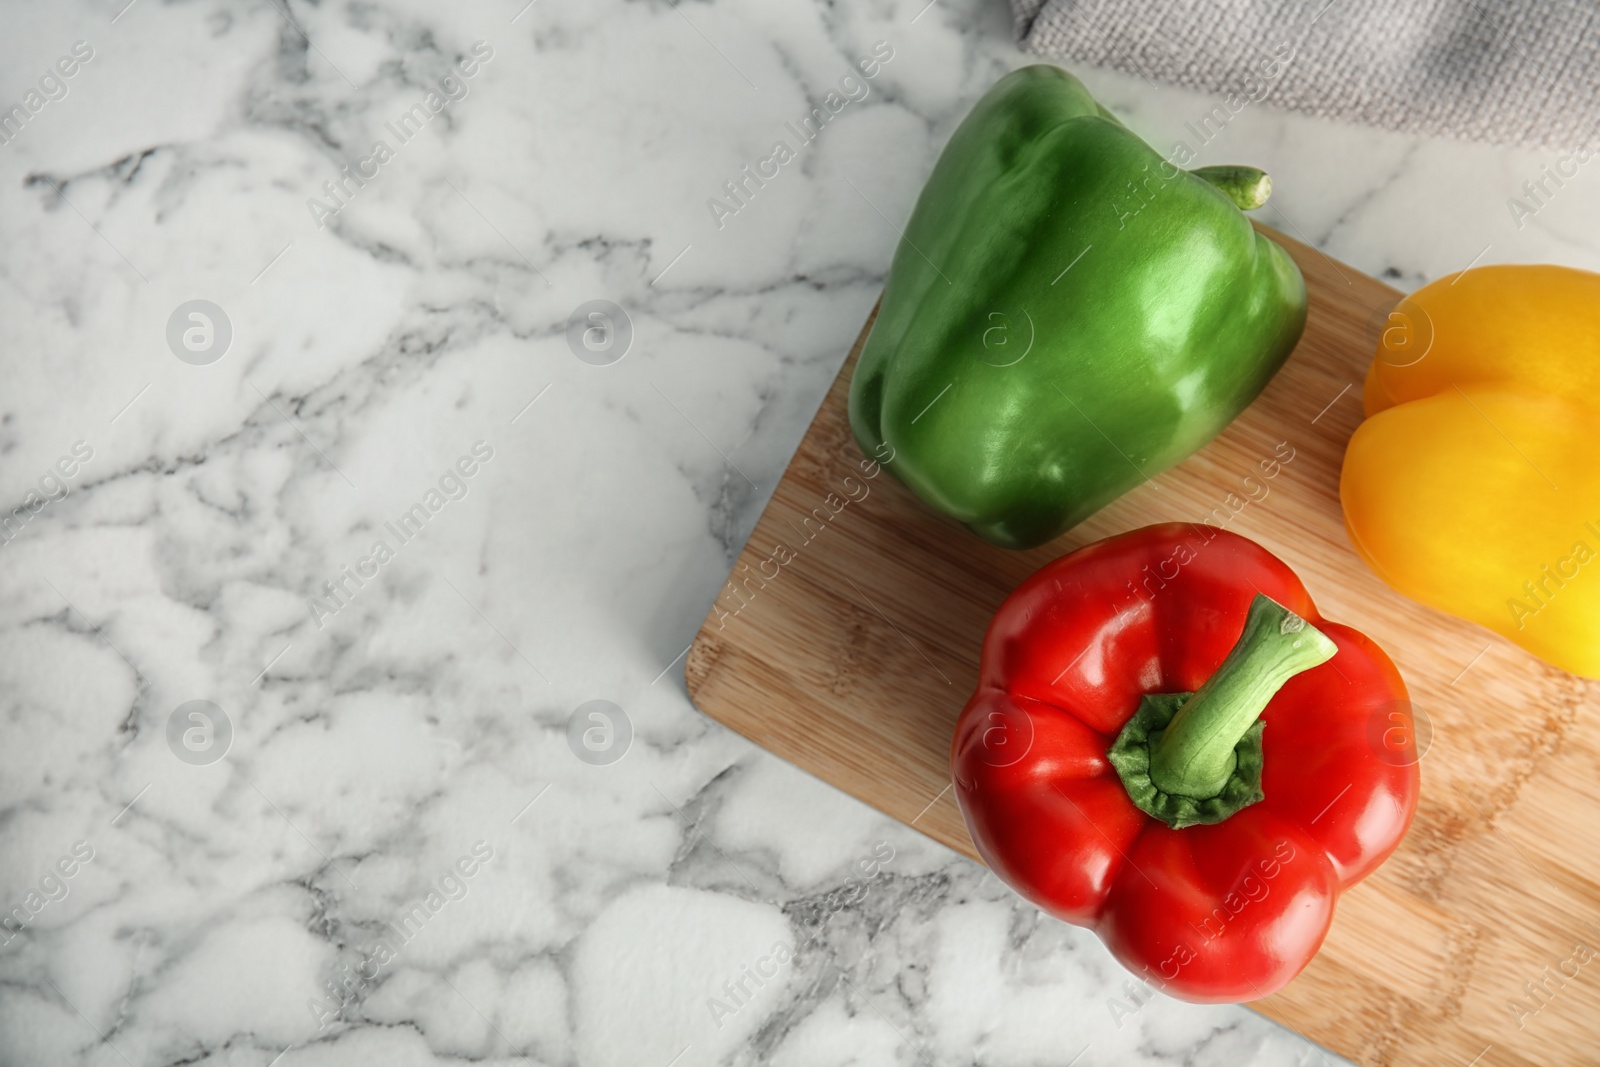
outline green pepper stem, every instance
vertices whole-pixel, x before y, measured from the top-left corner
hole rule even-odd
[[[1242,210],[1248,211],[1262,207],[1270,197],[1272,186],[1271,178],[1259,168],[1240,165],[1218,165],[1197,168],[1189,172],[1213,185]]]
[[[1219,795],[1235,769],[1235,748],[1285,682],[1293,676],[1333,658],[1338,646],[1299,616],[1260,593],[1252,601],[1241,636],[1216,672],[1180,707],[1161,736],[1150,738],[1149,778],[1163,792],[1204,799]]]

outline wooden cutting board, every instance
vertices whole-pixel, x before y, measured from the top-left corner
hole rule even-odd
[[[1249,410],[1201,453],[1125,496],[1052,544],[1022,553],[997,548],[928,509],[887,473],[867,482],[846,416],[849,379],[871,323],[863,330],[743,552],[725,586],[686,660],[687,686],[701,710],[769,750],[969,857],[977,858],[949,788],[947,754],[953,723],[975,684],[981,639],[991,614],[1015,585],[1045,562],[1093,540],[1158,521],[1210,521],[1258,541],[1298,571],[1326,617],[1364,629],[1394,657],[1432,734],[1419,724],[1423,794],[1417,818],[1404,844],[1381,870],[1343,897],[1324,949],[1296,981],[1254,1008],[1363,1064],[1535,1065],[1600,1063],[1600,955],[1584,964],[1573,954],[1580,943],[1600,954],[1600,688],[1550,668],[1497,636],[1409,601],[1386,588],[1354,555],[1342,525],[1337,485],[1344,444],[1361,419],[1361,383],[1395,290],[1294,240],[1270,234],[1291,252],[1306,277],[1311,303],[1306,333],[1286,366]],[[1260,463],[1290,450],[1293,457],[1265,479]],[[768,562],[781,542],[793,556]]]

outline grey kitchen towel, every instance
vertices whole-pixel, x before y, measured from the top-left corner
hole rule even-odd
[[[1018,39],[1029,52],[1112,69],[1227,96],[1232,113],[1255,100],[1315,115],[1404,131],[1502,143],[1571,148],[1586,147],[1597,139],[1600,105],[1600,0],[1072,0],[1011,0]]]

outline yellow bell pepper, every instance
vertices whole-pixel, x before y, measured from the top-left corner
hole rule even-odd
[[[1595,444],[1600,425],[1600,274],[1553,266],[1489,266],[1442,278],[1406,297],[1390,316],[1365,384],[1366,419],[1349,441],[1340,482],[1346,526],[1357,551],[1386,583],[1409,597],[1490,628],[1557,667],[1585,677],[1600,678],[1600,470]]]

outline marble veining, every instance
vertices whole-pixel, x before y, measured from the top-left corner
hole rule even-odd
[[[980,869],[780,762],[698,715],[683,693],[682,656],[879,290],[901,225],[939,148],[976,97],[1021,56],[1002,1],[469,0],[444,6],[415,0],[78,0],[7,8],[0,105],[21,107],[0,144],[0,306],[7,376],[0,415],[0,723],[0,908],[0,1063],[10,1065],[392,1065],[470,1062],[694,1067],[713,1064],[1310,1064],[1333,1058],[1244,1008],[1186,1006],[1134,986],[1091,936],[1042,917]],[[1283,114],[1249,107],[1199,149],[1199,162],[1256,162],[1276,179],[1266,220],[1404,288],[1476,262],[1545,260],[1600,267],[1594,170],[1528,191],[1557,156],[1392,135]],[[1081,71],[1097,95],[1164,152],[1214,100],[1112,72]],[[817,129],[802,120],[832,92],[845,102]],[[593,300],[618,306],[622,316],[572,317]]]

